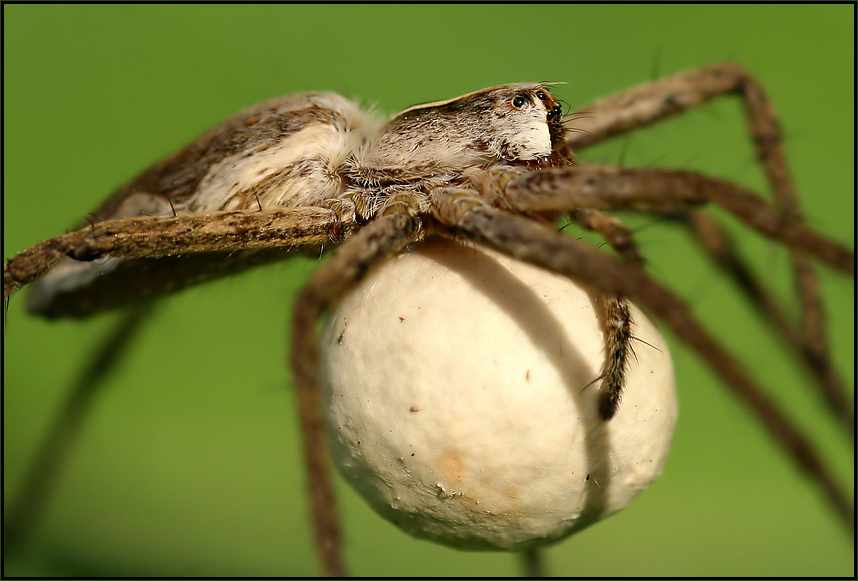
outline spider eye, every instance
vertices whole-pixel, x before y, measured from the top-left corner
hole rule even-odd
[[[515,108],[519,109],[523,107],[528,101],[527,98],[521,95],[517,95],[512,101],[512,104]]]
[[[536,94],[537,97],[541,100],[547,100],[547,96],[545,92],[541,91],[537,91]]]

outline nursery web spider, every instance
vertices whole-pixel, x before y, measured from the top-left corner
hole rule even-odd
[[[815,377],[818,390],[850,432],[855,424],[848,396],[830,360],[814,260],[853,275],[854,252],[811,229],[803,219],[783,154],[778,121],[760,85],[738,65],[722,64],[678,74],[600,99],[567,116],[544,84],[502,85],[446,101],[413,106],[383,124],[332,93],[307,93],[270,100],[231,117],[176,154],[150,168],[115,193],[72,232],[46,240],[10,258],[4,267],[4,297],[33,282],[29,310],[50,317],[80,317],[112,307],[131,306],[114,337],[128,337],[157,295],[284,257],[299,248],[341,246],[301,291],[294,308],[292,364],[299,406],[317,546],[329,575],[342,574],[338,521],[328,471],[317,382],[318,360],[315,325],[373,266],[434,234],[485,245],[553,271],[586,280],[604,293],[607,321],[600,413],[607,422],[620,408],[630,338],[627,296],[647,308],[699,353],[824,492],[839,514],[851,523],[853,507],[807,439],[695,319],[682,299],[647,275],[629,228],[604,210],[631,210],[654,214],[683,224],[766,317]],[[772,204],[727,181],[685,171],[625,168],[575,163],[573,152],[698,106],[716,96],[740,95],[755,146],[774,196]],[[697,206],[714,203],[762,234],[783,244],[791,254],[803,317],[793,326],[735,252],[725,232]],[[7,546],[22,538],[42,503],[44,489],[31,483],[51,480],[62,445],[62,428],[46,444],[21,498],[7,519]],[[591,248],[551,226],[562,215],[603,236],[617,256]],[[93,370],[80,384],[64,413],[63,425],[77,427],[101,372]],[[102,364],[114,357],[122,341],[111,341],[100,357]]]

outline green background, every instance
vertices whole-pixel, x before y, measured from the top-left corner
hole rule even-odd
[[[573,107],[659,75],[732,58],[750,68],[766,86],[784,123],[788,156],[811,224],[832,237],[851,244],[854,233],[853,6],[277,6],[5,6],[4,11],[4,250],[6,256],[69,228],[118,184],[240,108],[276,95],[307,90],[332,89],[388,112],[500,83],[528,80],[566,81],[554,91]],[[312,546],[284,340],[294,295],[315,267],[316,260],[303,257],[185,292],[163,302],[96,409],[48,507],[46,518],[26,552],[5,557],[6,574],[111,575],[311,575],[320,573]],[[669,336],[677,367],[681,417],[665,475],[626,510],[546,551],[552,574],[582,576],[789,576],[854,575],[853,542],[819,493],[690,351]],[[851,493],[853,485],[852,453],[842,433],[807,389],[804,373],[720,274],[671,227],[644,218],[637,236],[657,276],[675,287],[813,438]],[[22,472],[70,381],[114,314],[82,322],[47,322],[26,316],[18,296],[9,308],[4,345],[4,502],[16,498]],[[722,176],[764,192],[739,107],[733,98],[587,153],[587,160],[685,168]],[[515,554],[461,552],[412,539],[382,520],[340,482],[348,561],[355,575],[506,575],[519,573]],[[854,283],[822,268],[834,354],[849,386],[853,386]],[[792,300],[787,252],[753,233],[742,234],[743,251],[786,299]]]

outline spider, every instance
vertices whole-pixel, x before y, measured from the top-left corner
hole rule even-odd
[[[606,320],[605,364],[599,379],[601,417],[608,422],[620,408],[630,340],[628,298],[646,307],[695,350],[749,406],[776,439],[818,483],[841,516],[852,518],[850,503],[808,441],[694,318],[683,301],[648,276],[630,229],[602,210],[632,210],[654,214],[684,224],[767,317],[816,377],[820,390],[846,425],[853,427],[850,403],[829,359],[813,259],[853,275],[854,253],[811,229],[804,221],[788,173],[776,117],[760,85],[738,65],[724,64],[678,74],[597,101],[566,117],[547,84],[501,85],[449,100],[417,105],[382,123],[333,93],[305,93],[267,101],[229,118],[174,155],[153,166],[117,191],[70,233],[51,238],[14,256],[4,265],[4,297],[33,282],[28,309],[48,317],[81,317],[109,308],[128,307],[128,314],[72,399],[63,421],[75,427],[100,375],[158,295],[285,257],[297,249],[340,246],[301,292],[294,307],[292,363],[301,421],[317,547],[329,575],[345,573],[339,552],[339,530],[326,460],[317,385],[318,357],[315,329],[318,320],[374,266],[433,235],[487,246],[561,274],[586,280],[603,292]],[[695,107],[712,98],[735,93],[742,97],[754,142],[776,200],[772,205],[730,182],[688,172],[657,169],[632,169],[576,163],[572,152]],[[716,203],[759,232],[785,245],[792,255],[803,313],[802,329],[795,331],[732,249],[726,234],[697,206]],[[5,543],[16,542],[29,524],[26,516],[40,507],[42,487],[26,486],[27,492],[10,516]],[[561,215],[603,236],[615,257],[573,239],[552,225]],[[63,443],[50,439],[30,479],[50,480]]]

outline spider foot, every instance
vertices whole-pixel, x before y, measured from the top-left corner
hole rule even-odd
[[[616,413],[619,408],[622,392],[624,388],[630,355],[633,355],[631,326],[632,322],[628,300],[620,295],[612,294],[605,294],[600,298],[605,315],[604,325],[605,341],[605,360],[601,375],[602,381],[599,408],[600,417],[606,421],[611,419]]]

